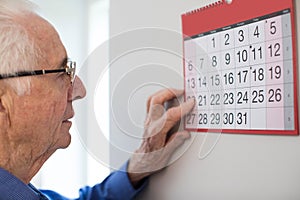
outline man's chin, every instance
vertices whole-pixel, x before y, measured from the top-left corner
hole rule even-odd
[[[57,149],[63,149],[67,148],[70,144],[71,143],[71,139],[70,128],[72,124],[71,122],[63,122],[61,129],[61,131],[59,135],[59,138],[57,142]]]
[[[68,120],[64,121],[63,121],[62,125],[61,129],[62,127],[62,135],[59,143],[61,143],[61,147],[59,147],[63,149],[66,148],[70,145],[71,141],[71,138],[70,129],[72,125],[72,122]]]
[[[63,137],[65,138],[61,138],[61,139],[59,143],[60,143],[59,147],[60,149],[64,149],[68,147],[70,145],[71,141],[71,135],[72,134],[68,133]]]

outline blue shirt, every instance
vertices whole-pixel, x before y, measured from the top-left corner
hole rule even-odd
[[[144,183],[138,190],[134,189],[130,181],[126,171],[128,162],[123,165],[119,171],[116,171],[110,174],[103,182],[92,187],[87,186],[79,190],[79,196],[78,200],[100,200],[104,199],[119,200],[126,200],[132,199],[145,187],[146,183]],[[31,184],[27,185],[4,169],[0,168],[0,200],[69,200],[69,199],[53,191],[47,190],[38,190]]]

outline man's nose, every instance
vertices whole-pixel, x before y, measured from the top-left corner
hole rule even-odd
[[[76,76],[72,84],[72,88],[71,86],[69,97],[69,100],[74,101],[78,99],[81,99],[85,97],[86,95],[86,90],[84,85],[80,78],[77,76]]]

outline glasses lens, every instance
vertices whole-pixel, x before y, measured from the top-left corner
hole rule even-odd
[[[71,82],[73,82],[75,78],[76,66],[76,62],[70,61],[67,63],[67,68],[68,74],[69,74],[71,78]]]

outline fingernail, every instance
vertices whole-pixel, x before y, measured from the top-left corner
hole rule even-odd
[[[195,99],[193,98],[191,98],[186,101],[189,103],[195,103]]]

